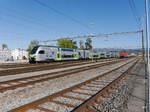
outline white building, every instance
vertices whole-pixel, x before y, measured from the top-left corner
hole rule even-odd
[[[13,58],[13,60],[23,60],[28,59],[28,52],[26,50],[20,49],[14,49],[16,50],[12,50],[11,54]]]
[[[0,48],[0,61],[8,61],[12,60],[11,51],[11,50],[5,48],[5,49]]]

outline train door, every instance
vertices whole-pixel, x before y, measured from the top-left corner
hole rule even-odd
[[[85,58],[88,59],[89,59],[90,51],[87,50],[86,53]]]
[[[37,54],[38,58],[37,56],[37,61],[46,61],[46,53],[44,49],[42,49],[38,51],[38,56]]]
[[[61,54],[62,56],[61,49],[62,48],[58,48],[56,49],[55,50],[55,61],[61,61],[62,59]]]
[[[50,49],[49,56],[50,60],[55,60],[56,56],[57,49],[56,51],[57,48],[55,48],[51,47]]]

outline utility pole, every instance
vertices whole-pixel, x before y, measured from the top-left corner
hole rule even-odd
[[[147,61],[146,65],[147,63],[147,68],[148,82],[148,101],[147,108],[148,106],[147,111],[148,112],[149,112],[150,108],[150,69],[149,56],[149,21],[148,8],[148,0],[145,0],[145,24],[146,28],[145,26],[146,40],[146,49],[147,53],[146,51],[147,57]]]
[[[142,29],[142,52],[143,60],[145,60],[145,54],[144,41],[144,33]]]

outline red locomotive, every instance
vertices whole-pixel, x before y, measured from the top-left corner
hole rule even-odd
[[[128,55],[125,51],[122,51],[119,53],[119,57],[122,58],[126,58]]]

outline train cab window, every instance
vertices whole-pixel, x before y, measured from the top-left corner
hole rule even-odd
[[[44,54],[46,52],[44,50],[40,50],[39,53],[40,54]]]
[[[33,48],[31,52],[31,54],[35,54],[37,50],[39,47],[40,46],[37,46]]]

